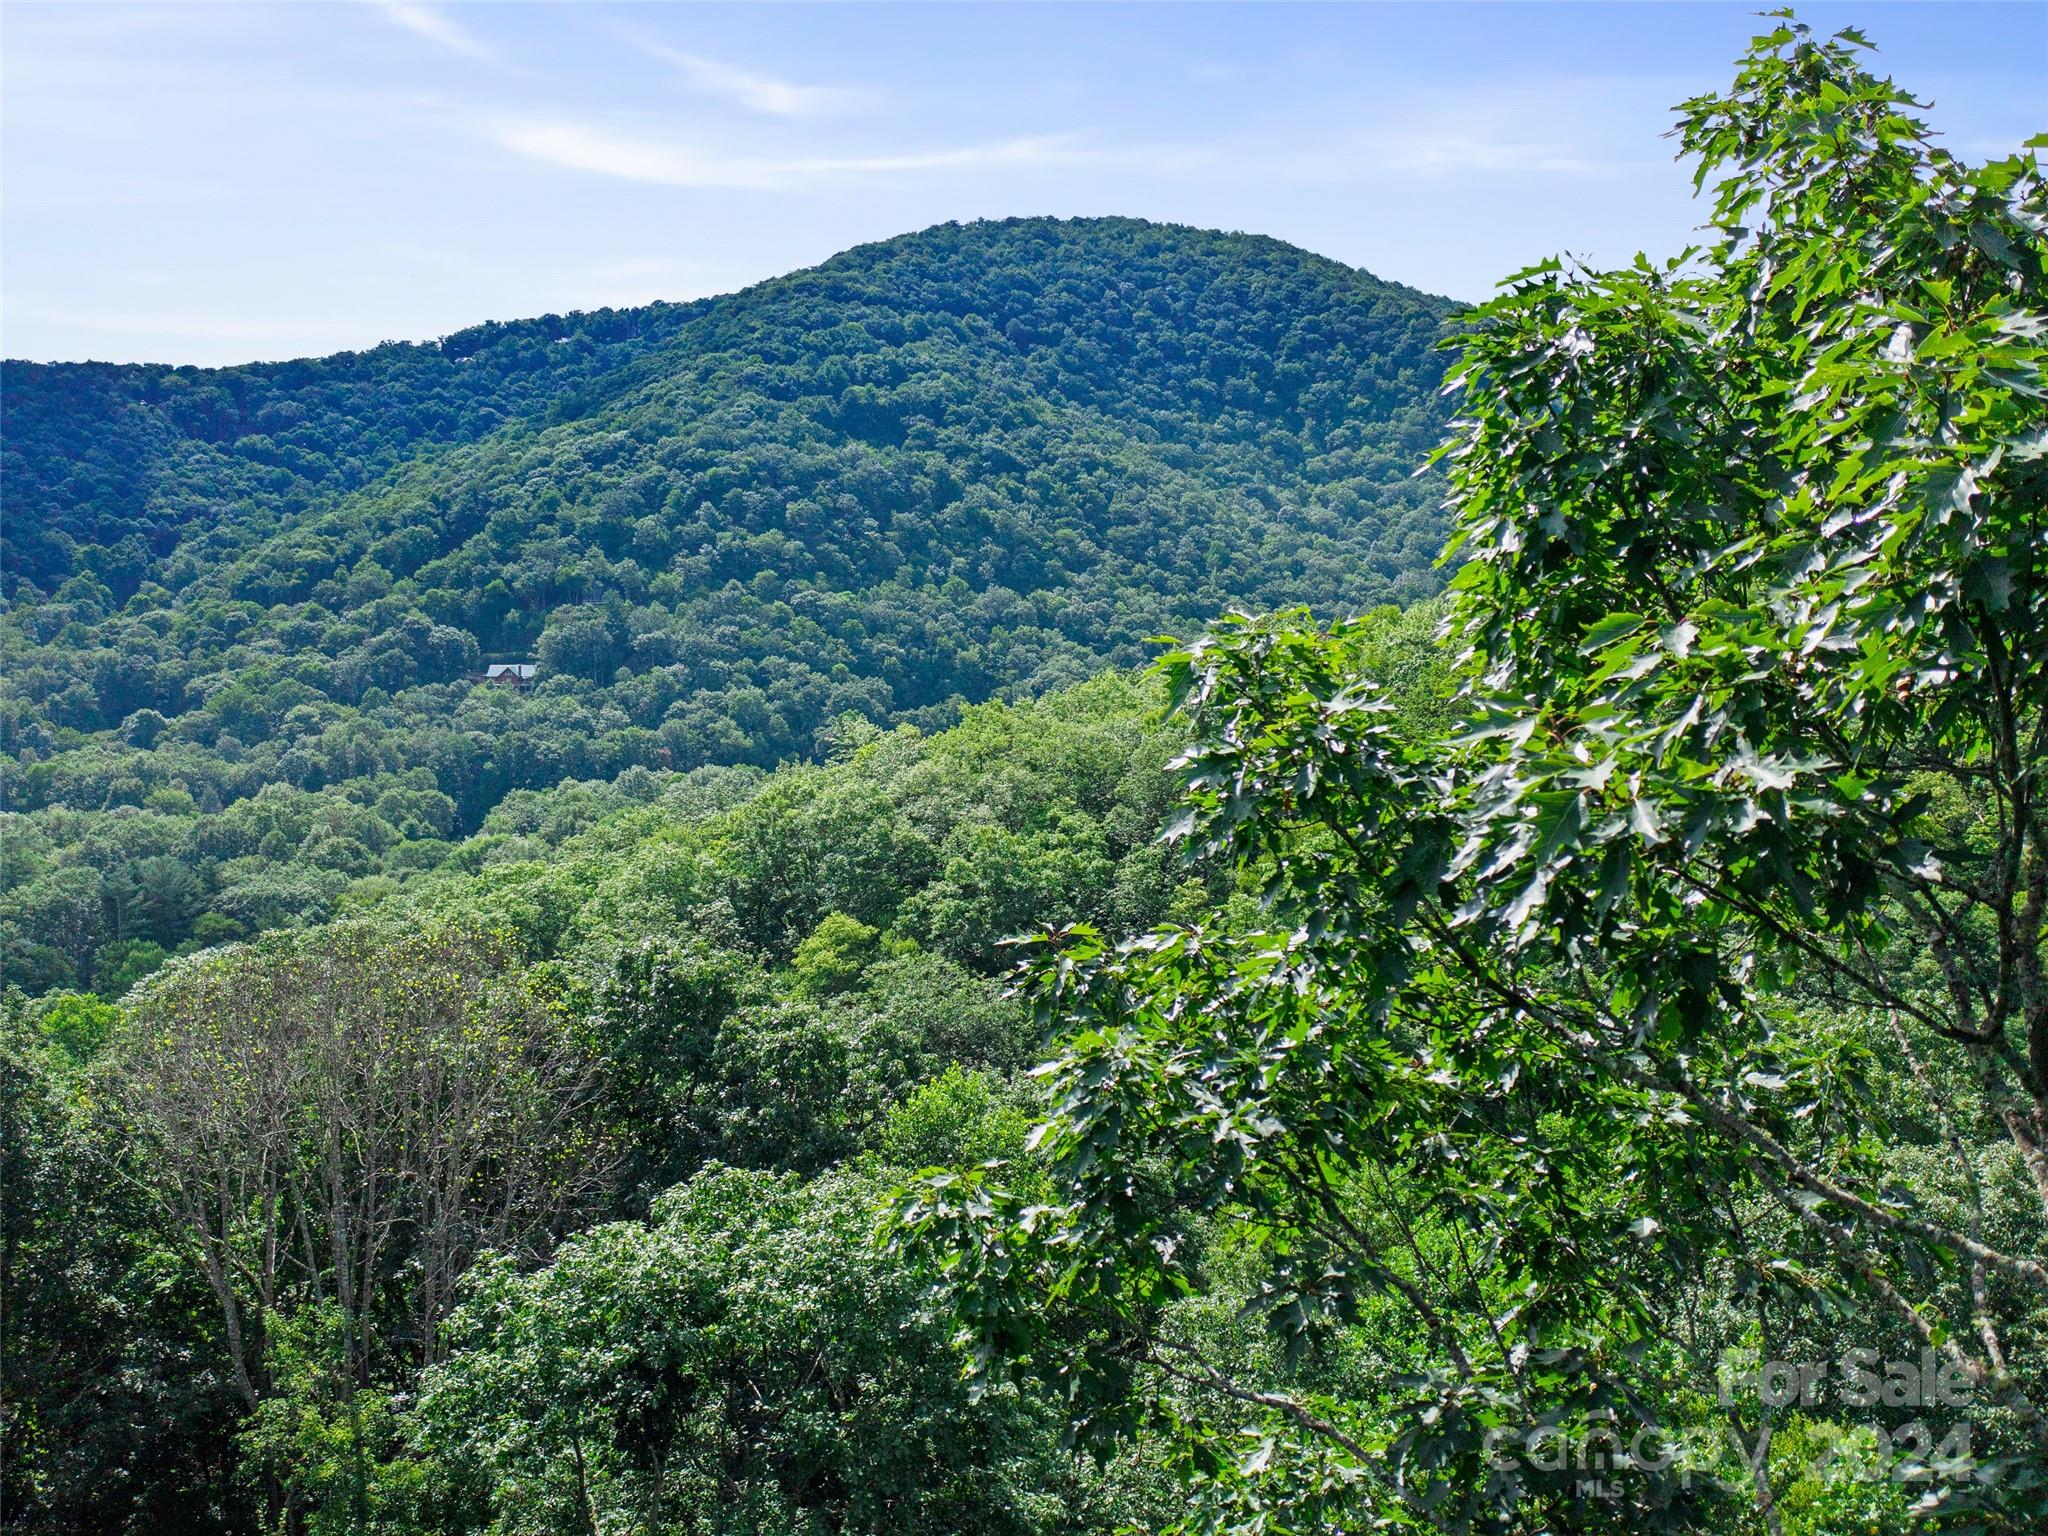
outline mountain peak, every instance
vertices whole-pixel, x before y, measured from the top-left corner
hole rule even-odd
[[[5,376],[4,683],[15,762],[0,773],[10,805],[104,809],[169,791],[227,805],[271,785],[346,796],[425,775],[470,829],[506,792],[644,767],[774,762],[811,753],[838,716],[942,724],[965,702],[1042,691],[1148,655],[1147,636],[1192,629],[1229,602],[1352,608],[1429,593],[1442,529],[1432,480],[1412,475],[1443,432],[1440,341],[1451,306],[1271,239],[1124,219],[1008,219],[921,229],[718,299],[481,325],[432,344],[238,368],[18,367]],[[475,685],[484,657],[534,662],[531,692]]]

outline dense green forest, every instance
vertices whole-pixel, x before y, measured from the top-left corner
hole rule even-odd
[[[512,1157],[556,1184],[489,1245],[531,1259],[590,1221],[658,1212],[664,1226],[609,1228],[569,1252],[644,1270],[667,1260],[635,1245],[683,1243],[704,1279],[651,1271],[648,1297],[622,1287],[592,1316],[637,1317],[657,1358],[697,1330],[716,1355],[682,1366],[705,1383],[659,1409],[691,1449],[692,1498],[732,1505],[725,1529],[789,1529],[857,1494],[925,1530],[1059,1530],[1082,1509],[1138,1509],[1145,1491],[1071,1462],[1050,1409],[970,1408],[945,1326],[921,1317],[922,1286],[872,1246],[876,1201],[916,1167],[1020,1149],[1026,1125],[1020,1084],[1037,1042],[1025,1011],[1002,994],[1000,939],[1044,915],[1132,930],[1207,906],[1224,887],[1159,846],[1173,741],[1156,685],[1110,677],[1027,706],[981,705],[940,736],[900,727],[829,763],[770,775],[735,768],[528,794],[519,831],[489,831],[460,846],[493,852],[406,883],[356,921],[177,961],[127,1010],[68,993],[18,1012],[8,1060],[10,1364],[27,1411],[10,1421],[10,1504],[26,1530],[235,1529],[274,1506],[349,1530],[353,1453],[387,1457],[399,1442],[392,1399],[344,1393],[352,1419],[336,1441],[337,1392],[350,1370],[397,1392],[465,1326],[491,1337],[490,1304],[446,1323],[451,1280],[484,1243],[468,1222],[433,1294],[420,1253],[424,1111],[451,1137],[459,1106],[489,1103]],[[192,1243],[254,1267],[278,1236],[182,1204],[229,1156],[244,1176],[279,1190],[268,1220],[356,1193],[370,1166],[328,1177],[248,1138],[269,1113],[337,1126],[379,1121],[386,1209],[305,1214],[394,1235],[347,1302],[331,1255],[284,1249],[268,1282],[238,1276],[221,1291],[249,1317],[235,1346]],[[554,1530],[552,1435],[499,1448],[467,1392],[516,1417],[522,1401],[481,1377],[447,1386],[448,1485],[413,1486],[411,1467],[381,1468],[367,1494],[378,1520],[466,1530],[497,1507]],[[427,1043],[388,1030],[463,1031],[486,998],[486,1060],[443,1060],[429,1089],[409,1079]],[[154,1181],[158,1145],[120,1147],[130,1114],[180,1116],[180,1194]],[[354,1040],[307,1040],[299,1013],[315,991]],[[833,1356],[812,1380],[773,1379],[792,1347]],[[378,992],[401,974],[426,990],[396,1018]],[[550,1063],[544,1085],[497,1076],[536,1051]],[[727,1316],[721,1266],[748,1266],[746,1294]],[[744,1382],[783,1394],[765,1408],[731,1399]],[[860,1396],[861,1428],[835,1421],[840,1394]],[[396,1059],[338,1061],[376,1038]],[[698,1194],[655,1197],[713,1164]],[[763,1438],[762,1414],[810,1421]],[[285,1052],[294,1070],[266,1077],[265,1053]],[[391,1093],[431,1095],[402,1112]]]
[[[1749,49],[1730,88],[1677,109],[1715,233],[1703,250],[1608,271],[1545,262],[1464,315],[1269,243],[1117,221],[928,231],[726,301],[486,331],[475,396],[441,347],[216,377],[325,392],[333,448],[272,479],[151,370],[76,370],[22,383],[33,420],[112,419],[104,458],[53,436],[24,460],[42,534],[10,547],[9,987],[0,1004],[0,1294],[5,1294],[0,1518],[9,1532],[476,1536],[1305,1536],[1380,1529],[1513,1536],[2028,1536],[2048,1527],[2048,196],[2036,150],[1972,165],[1949,155],[1852,33],[1822,40],[1784,14]],[[94,667],[143,633],[180,697],[102,707]],[[407,667],[455,635],[447,678],[367,682],[368,640],[396,613]],[[476,653],[531,648],[544,674],[531,696],[458,682]],[[1158,629],[1181,634],[1149,668],[1115,666]],[[688,688],[643,724],[635,689]]]
[[[962,703],[1034,693],[1142,659],[1148,636],[1191,629],[1232,601],[1361,608],[1429,593],[1442,530],[1435,489],[1411,473],[1442,432],[1440,339],[1451,306],[1275,242],[1118,220],[948,226],[848,253],[817,269],[698,304],[479,328],[431,345],[232,370],[9,366],[5,392],[7,615],[0,630],[0,805],[15,816],[0,903],[0,966],[28,990],[85,985],[114,996],[168,952],[345,911],[361,884],[431,869],[516,792],[646,770],[779,762],[814,755],[844,729],[950,721]],[[536,664],[530,695],[471,681],[484,658]]]

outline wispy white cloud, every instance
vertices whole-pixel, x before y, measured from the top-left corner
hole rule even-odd
[[[1239,180],[1299,185],[1354,186],[1400,180],[1423,182],[1505,177],[1597,182],[1622,176],[1639,167],[1632,162],[1589,154],[1578,136],[1528,137],[1482,124],[1455,131],[1392,123],[1361,125],[1308,152],[1268,132],[1206,140],[1110,144],[1085,142],[1079,134],[1028,134],[958,146],[876,153],[748,152],[686,139],[645,134],[583,119],[548,115],[499,115],[474,123],[481,136],[507,151],[539,163],[637,183],[682,188],[800,191],[847,181],[927,173],[1078,168],[1213,184]]]
[[[447,14],[441,7],[418,0],[370,0],[394,24],[452,51],[477,59],[496,58],[494,50]]]
[[[508,151],[551,165],[632,181],[682,188],[782,190],[848,179],[914,173],[1074,165],[1094,158],[1068,136],[1030,136],[952,148],[869,155],[764,155],[738,154],[672,140],[623,133],[594,124],[559,118],[494,118],[479,124],[484,136]]]
[[[1399,180],[1424,182],[1466,179],[1600,183],[1656,171],[1670,161],[1654,134],[1663,117],[1661,103],[1682,90],[1656,77],[1609,77],[1591,82],[1562,77],[1480,88],[1414,90],[1367,103],[1348,124],[1327,126],[1306,148],[1303,123],[1293,121],[1253,134],[1252,142],[1270,141],[1274,177],[1298,184]]]
[[[755,112],[777,116],[805,117],[852,108],[873,98],[877,93],[868,88],[853,86],[821,86],[797,83],[675,48],[634,29],[620,29],[617,35],[644,54],[676,68],[700,89],[736,102]]]
[[[1568,146],[1546,141],[1480,134],[1431,134],[1400,130],[1367,134],[1362,147],[1374,167],[1424,178],[1487,173],[1519,173],[1582,178],[1612,177],[1623,168],[1619,163],[1573,153]]]

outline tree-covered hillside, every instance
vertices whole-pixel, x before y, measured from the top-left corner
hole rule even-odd
[[[514,419],[542,417],[563,391],[608,374],[669,338],[694,306],[660,306],[478,326],[427,345],[388,343],[366,352],[224,369],[143,365],[7,363],[4,380],[4,465],[10,516],[0,539],[8,595],[25,581],[49,590],[80,571],[91,571],[125,599],[171,549],[216,530],[226,542],[245,541],[323,498],[358,489],[409,455],[437,443],[475,441]]]
[[[961,481],[945,508],[1010,507],[1020,549],[1059,527],[1068,602],[1117,583],[1117,615],[1176,612],[1164,562],[1085,544],[1105,527],[1167,527],[1139,469],[1234,506],[1203,537],[1292,539],[1299,568],[1229,580],[1306,581],[1320,497],[1283,449],[1323,431],[1302,399],[1249,411],[1184,384],[1083,401],[1077,339],[997,367],[995,309],[845,355],[869,370],[949,366],[986,437],[904,407],[902,439],[793,389],[825,369],[788,314],[887,329],[874,264],[1057,233],[1038,224],[921,237],[781,286],[698,311],[611,384],[248,535],[224,524],[170,553],[163,592],[50,631],[57,656],[133,625],[171,676],[213,625],[181,700],[20,749],[38,804],[0,824],[10,957],[44,992],[0,991],[0,1536],[1349,1536],[2037,1536],[2048,1527],[2048,380],[2048,140],[1975,166],[1952,157],[1852,31],[1827,41],[1776,15],[1723,92],[1678,109],[1718,238],[1672,262],[1530,267],[1458,322],[1458,417],[1439,456],[1455,573],[1439,596],[1350,616],[1226,613],[1139,673],[965,705],[845,666],[888,697],[824,721],[815,760],[760,767],[769,737],[662,767],[616,747],[668,739],[630,711],[710,653],[647,658],[612,634],[759,647],[789,677],[812,648],[877,643],[881,593],[927,624],[903,654],[960,694],[975,584],[754,575],[715,624],[698,611],[720,548],[795,560],[969,557],[971,519],[891,502],[867,542],[784,536],[796,470],[942,469],[986,442],[1031,440],[1060,463]],[[673,539],[661,591],[543,612],[536,693],[345,680],[347,650],[396,613],[480,645],[445,613],[503,551],[509,582],[644,569],[583,539],[644,467],[652,538]],[[601,768],[540,789],[442,772],[515,750],[535,775]],[[14,617],[19,645],[92,590],[76,576]],[[994,692],[1055,677],[982,639]],[[1139,248],[1207,240],[1115,224],[1066,234]],[[1097,523],[1088,456],[1117,440],[1122,468]],[[311,588],[248,595],[304,549]],[[1049,656],[1117,650],[1110,619]],[[441,552],[371,560],[417,525]],[[752,468],[716,494],[715,442]],[[1284,487],[1228,501],[1240,472]]]
[[[551,1529],[578,1508],[561,1502],[556,1426],[523,1428],[530,1392],[560,1399],[587,1444],[599,1529],[681,1531],[1110,1532],[1159,1517],[1159,1481],[1075,1455],[1046,1405],[972,1399],[919,1277],[874,1244],[878,1199],[917,1166],[1016,1149],[1034,1028],[993,977],[1011,958],[995,941],[1045,916],[1126,931],[1213,905],[1225,887],[1160,844],[1176,730],[1151,679],[1111,676],[1022,705],[978,705],[942,734],[899,728],[825,764],[633,774],[618,784],[522,792],[437,871],[362,901],[356,917],[174,962],[116,1006],[73,994],[0,994],[0,1173],[14,1198],[0,1204],[8,1372],[0,1530],[30,1532],[301,1530],[321,1536]],[[482,1246],[530,1260],[608,1217],[544,1284],[599,1334],[629,1314],[646,1330],[594,1371],[540,1339],[536,1375],[494,1379],[496,1351],[539,1320],[516,1296],[465,1311],[472,1347],[438,1381],[432,1461],[412,1459],[410,1399],[456,1329],[450,1283]],[[277,1202],[229,1200],[218,1228],[155,1177],[217,1193],[216,1173],[272,1183]],[[650,1455],[692,1516],[626,1525]],[[273,1217],[369,1244],[354,1291],[325,1246],[284,1241]],[[131,1132],[160,1113],[179,1120],[175,1155]],[[336,1177],[318,1149],[335,1129],[362,1154]],[[1429,623],[1380,617],[1392,645],[1414,648]],[[223,1260],[219,1290],[186,1263],[200,1249]],[[418,1217],[425,1200],[450,1202],[438,1225]]]
[[[329,914],[357,880],[429,869],[512,792],[648,769],[777,762],[813,754],[865,726],[949,721],[963,702],[1039,692],[1142,657],[1148,636],[1192,630],[1229,601],[1352,609],[1429,592],[1442,531],[1432,484],[1411,474],[1442,432],[1440,340],[1451,306],[1271,240],[1117,220],[1018,220],[925,230],[720,300],[480,329],[431,345],[229,370],[9,366],[7,616],[0,630],[0,792],[14,822],[0,920],[9,978],[118,988],[161,951]],[[533,659],[540,677],[530,696],[470,680],[483,659]]]

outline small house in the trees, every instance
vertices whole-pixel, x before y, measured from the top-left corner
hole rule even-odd
[[[536,664],[529,662],[487,663],[481,672],[471,675],[471,681],[512,688],[521,693],[531,692],[537,672]]]

